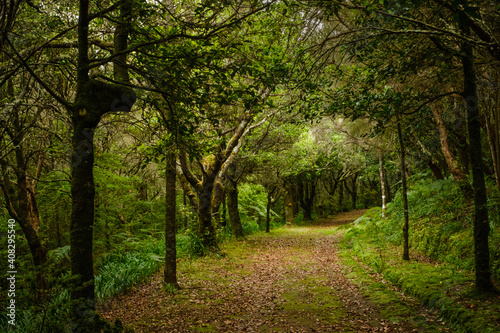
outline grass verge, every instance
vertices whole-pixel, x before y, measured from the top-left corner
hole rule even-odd
[[[360,224],[342,227],[345,234],[340,245],[343,261],[352,268],[352,274],[356,282],[371,296],[374,301],[382,304],[386,303],[387,311],[396,315],[397,321],[398,305],[398,300],[392,298],[386,291],[393,285],[405,294],[415,297],[430,309],[437,312],[440,316],[459,332],[500,332],[500,299],[498,295],[478,296],[473,293],[473,277],[470,271],[464,270],[452,264],[434,261],[416,252],[411,253],[412,261],[402,261],[402,249],[387,242],[384,235],[377,231],[375,219],[371,218],[376,214],[370,210]]]

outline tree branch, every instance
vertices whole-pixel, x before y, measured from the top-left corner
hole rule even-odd
[[[6,38],[7,42],[18,58],[21,63],[35,80],[55,99],[61,104],[67,108],[71,108],[71,104],[52,90],[49,86],[48,84],[47,84],[37,75],[20,55],[11,42],[9,38]]]

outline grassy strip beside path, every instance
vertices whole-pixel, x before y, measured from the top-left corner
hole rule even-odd
[[[448,322],[455,332],[463,332],[479,333],[488,332],[500,332],[500,296],[495,294],[479,296],[473,293],[473,272],[461,270],[451,265],[434,261],[416,252],[410,252],[410,261],[402,261],[402,248],[387,243],[379,233],[365,230],[365,224],[370,222],[368,217],[368,222],[364,221],[358,225],[351,225],[341,228],[340,232],[345,234],[340,243],[340,253],[343,263],[348,267],[349,275],[355,283],[361,286],[362,292],[370,298],[383,303],[383,297],[379,296],[380,288],[385,289],[389,286],[395,290],[401,290],[407,295],[413,296],[428,308]],[[390,308],[394,307],[394,302],[388,298],[387,303]],[[436,327],[437,322],[430,327]]]
[[[174,294],[163,289],[161,273],[127,293],[111,298],[101,305],[100,311],[103,317],[112,321],[117,318],[137,332],[367,332],[448,332],[452,331],[432,312],[426,309],[413,299],[400,293],[397,289],[377,279],[373,280],[355,264],[339,257],[338,245],[343,233],[336,230],[339,225],[352,222],[364,212],[357,211],[322,220],[310,226],[275,229],[269,234],[262,233],[250,236],[245,240],[229,242],[222,245],[225,256],[221,257],[213,256],[191,260],[181,259],[179,263],[179,279],[182,289]],[[377,289],[368,287],[372,285],[376,285]]]

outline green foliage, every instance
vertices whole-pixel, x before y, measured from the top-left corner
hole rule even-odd
[[[164,259],[164,244],[160,242],[155,246],[146,248],[140,252],[128,253],[121,255],[117,255],[111,260],[110,260],[100,268],[95,278],[95,291],[97,299],[102,301],[108,297],[113,296],[127,289],[149,277],[158,271]]]
[[[258,184],[245,183],[238,186],[238,200],[240,216],[242,220],[247,222],[252,221],[258,221],[259,225],[263,221],[265,221],[266,214],[267,196],[265,189],[262,185]],[[271,215],[276,215],[273,211]]]
[[[201,239],[195,233],[188,229],[185,233],[177,236],[177,256],[179,257],[186,256],[191,258],[201,256],[205,254],[206,250]]]
[[[246,220],[248,221],[243,221],[242,224],[243,234],[246,235],[250,235],[258,232],[262,230],[263,228],[263,227],[254,221],[250,221]]]
[[[240,215],[242,222],[243,232],[245,235],[249,235],[265,229],[267,200],[267,193],[263,185],[251,183],[243,183],[238,188],[238,199]],[[272,209],[270,209],[270,223],[273,227],[281,225],[281,217]]]

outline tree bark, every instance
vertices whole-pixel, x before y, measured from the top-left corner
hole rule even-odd
[[[441,169],[438,165],[431,160],[428,160],[427,163],[428,166],[434,176],[437,180],[441,180],[444,179]]]
[[[299,181],[298,185],[299,193],[299,203],[303,210],[304,216],[305,221],[312,221],[312,211],[314,199],[316,192],[316,185],[314,180],[308,180],[306,181]]]
[[[358,172],[355,173],[355,174],[350,177],[352,186],[350,189],[349,184],[349,178],[345,180],[345,187],[348,192],[351,196],[351,202],[353,211],[355,208],[356,210],[357,200],[357,187],[356,183],[357,183]]]
[[[475,267],[475,287],[476,291],[481,293],[493,290],[494,288],[491,278],[490,265],[489,240],[490,227],[488,218],[487,199],[482,163],[481,128],[479,116],[479,100],[477,96],[476,75],[474,65],[474,56],[472,47],[467,42],[463,42],[461,46],[464,81],[464,89],[462,95],[465,99],[467,111],[467,119],[469,143],[469,151],[471,162],[473,181],[475,213],[474,214],[474,245]],[[466,36],[470,35],[470,29],[466,14],[459,12],[459,23],[462,33]]]
[[[280,196],[281,196],[280,192],[280,188],[276,185],[269,185],[267,186],[266,187],[267,196],[266,215],[266,233],[270,233],[270,216],[271,206],[275,203],[276,203]]]
[[[94,132],[102,116],[108,112],[124,111],[129,112],[136,98],[133,90],[126,87],[97,81],[89,78],[88,38],[89,16],[89,0],[80,0],[78,27],[77,89],[74,103],[68,110],[71,117],[73,134],[72,141],[71,183],[72,207],[70,229],[72,283],[70,288],[71,298],[72,331],[81,333],[97,331],[98,316],[95,310],[94,276],[93,271],[93,258],[92,254],[93,246],[94,204],[95,192],[93,175],[94,153],[93,146]]]
[[[214,191],[212,201],[212,216],[214,223],[216,227],[220,227],[222,225],[221,220],[220,207],[224,199],[225,195],[224,187],[222,183],[225,179],[216,179],[214,187]]]
[[[300,210],[299,209],[300,205],[299,202],[300,192],[299,187],[297,182],[293,182],[292,184],[293,188],[292,195],[293,193],[292,199],[293,197],[293,206],[292,204],[293,210],[293,215],[294,217],[298,215]]]
[[[227,225],[227,206],[226,193],[224,193],[223,197],[222,208],[221,225],[224,227],[228,226]]]
[[[96,322],[94,284],[92,249],[93,239],[94,209],[94,200],[95,192],[93,174],[94,157],[92,144],[95,128],[84,128],[79,122],[73,122],[74,129],[72,142],[73,154],[71,178],[72,178],[71,187],[72,208],[70,229],[71,257],[71,270],[73,278],[73,284],[71,291],[73,317],[72,330],[77,333],[80,329],[84,332],[94,332]]]
[[[387,172],[384,168],[384,173],[385,185],[387,198],[386,202],[388,203],[392,201],[391,189],[388,178],[387,173]]]
[[[294,201],[294,189],[293,185],[290,181],[286,180],[285,183],[284,195],[285,215],[285,221],[287,225],[293,225],[294,221],[294,207],[293,209]]]
[[[267,195],[266,213],[266,233],[269,233],[270,231],[270,213],[272,200],[271,193],[268,192]]]
[[[440,138],[441,148],[443,155],[454,180],[456,181],[466,196],[470,198],[472,194],[472,189],[470,185],[467,180],[467,177],[460,167],[460,163],[456,160],[451,151],[448,138],[448,133],[445,125],[442,119],[442,112],[435,105],[430,108],[433,114],[434,120],[438,128],[440,134]]]
[[[167,152],[165,161],[166,163],[165,182],[166,186],[166,194],[165,198],[166,202],[165,219],[165,258],[164,279],[164,283],[178,288],[178,284],[176,272],[176,260],[177,256],[176,245],[176,168],[176,155],[172,152]]]
[[[409,221],[408,208],[407,189],[406,176],[405,153],[405,149],[403,139],[400,119],[398,113],[397,123],[397,127],[400,150],[401,176],[402,180],[402,189],[403,205],[404,213],[403,236],[404,243],[403,254],[403,260],[410,260],[409,253]]]
[[[183,197],[184,215],[183,219],[184,225],[184,229],[187,230],[188,228],[188,218],[186,210],[187,210],[187,197],[186,192],[187,191],[183,190]]]
[[[212,222],[212,213],[211,206],[213,186],[213,182],[208,182],[202,187],[201,191],[197,192],[198,202],[197,216],[198,218],[197,231],[197,235],[201,240],[203,245],[206,250],[218,250],[217,240],[216,239],[214,226]]]
[[[226,186],[227,193],[228,199],[228,207],[229,219],[232,232],[232,235],[237,238],[243,237],[243,230],[239,213],[238,200],[238,195],[237,182],[235,178],[236,174],[236,166],[234,163],[227,169]]]
[[[382,212],[382,218],[385,219],[386,217],[386,192],[385,183],[384,166],[383,155],[382,150],[379,150],[379,168],[380,186],[381,190]]]

